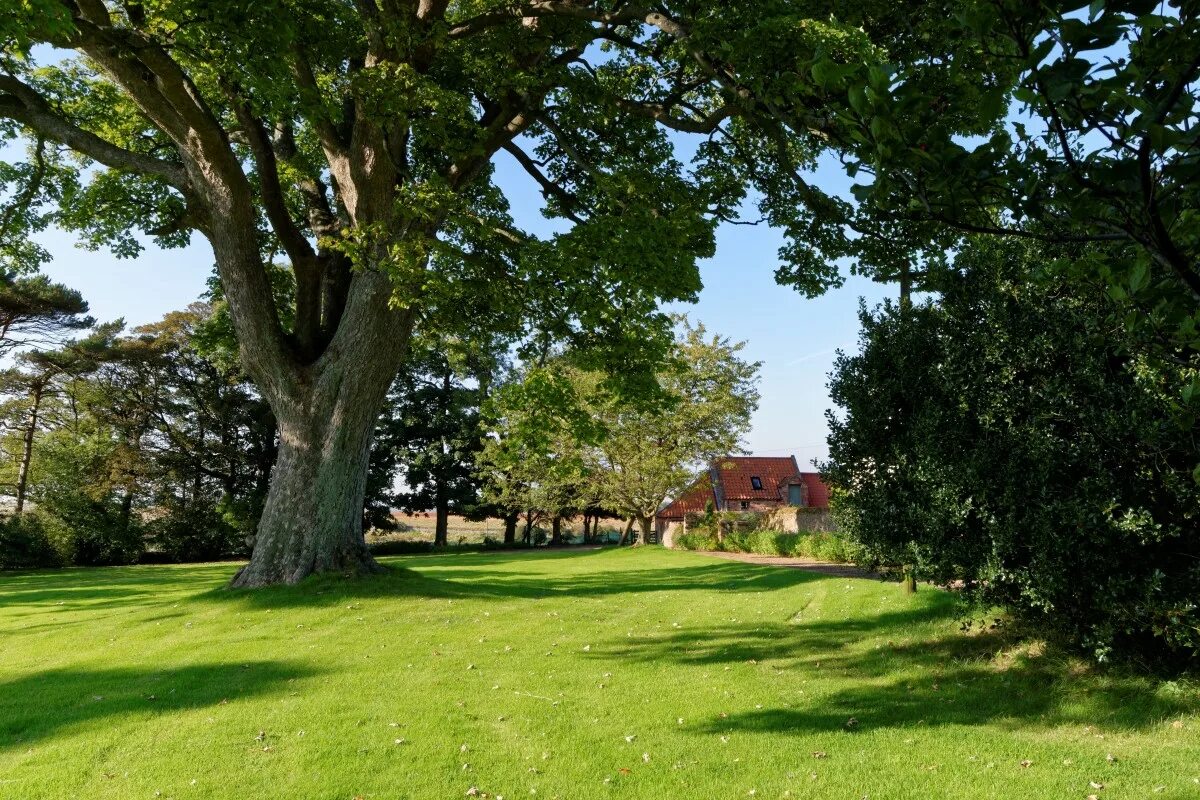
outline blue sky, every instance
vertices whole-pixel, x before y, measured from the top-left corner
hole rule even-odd
[[[857,307],[861,296],[872,306],[895,289],[852,277],[844,287],[810,301],[789,289],[776,285],[773,278],[781,236],[770,228],[726,225],[720,228],[716,256],[700,264],[704,287],[697,304],[672,307],[703,323],[713,332],[747,343],[744,356],[761,363],[761,402],[745,445],[750,452],[761,455],[796,455],[803,469],[827,455],[825,410],[831,406],[826,385],[836,349],[855,349],[858,332]],[[54,256],[44,270],[51,277],[81,291],[99,320],[123,317],[130,326],[150,322],[197,299],[211,271],[212,257],[206,242],[198,236],[185,250],[161,251],[149,247],[137,260],[117,260],[107,253],[80,250],[69,235],[52,231],[38,238]],[[514,162],[500,162],[497,177],[510,196],[519,223],[534,231],[548,227],[539,217],[540,195]],[[832,191],[843,190],[849,181],[833,164],[817,169],[814,182]]]

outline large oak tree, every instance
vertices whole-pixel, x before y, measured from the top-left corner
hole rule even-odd
[[[148,237],[161,247],[180,246],[199,233],[212,249],[245,367],[278,419],[280,447],[251,562],[233,581],[242,586],[296,581],[317,570],[375,570],[362,538],[361,513],[373,422],[413,335],[502,335],[538,348],[562,340],[600,364],[648,364],[669,342],[669,324],[656,310],[659,301],[692,298],[700,286],[695,261],[712,253],[715,222],[735,216],[749,183],[766,197],[765,216],[790,234],[788,279],[811,291],[838,277],[820,253],[843,240],[844,205],[804,181],[799,172],[828,147],[856,147],[831,108],[847,107],[837,74],[883,60],[929,64],[931,51],[954,46],[951,17],[941,4],[864,2],[831,17],[827,4],[764,0],[735,4],[606,0],[262,0],[6,0],[0,7],[0,136],[29,145],[25,168],[9,170],[18,212],[8,216],[32,231],[53,224],[76,231],[87,245],[133,255]],[[542,193],[556,233],[539,238],[517,228],[493,173],[499,157],[525,171]],[[975,47],[955,55],[957,87],[988,62]],[[271,276],[277,263],[294,273],[294,299],[280,305]],[[698,136],[693,168],[683,166],[668,132]],[[969,131],[978,127],[968,113],[945,124]]]

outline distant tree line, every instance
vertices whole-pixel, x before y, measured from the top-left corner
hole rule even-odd
[[[8,340],[16,359],[0,376],[1,488],[9,503],[0,530],[0,566],[14,568],[64,564],[123,564],[147,558],[182,561],[243,557],[249,554],[278,448],[277,426],[270,410],[241,369],[219,284],[204,301],[127,332],[119,322],[95,326],[78,294],[44,279],[9,281],[0,302],[13,309],[31,290],[43,295],[41,306],[28,308],[10,330],[38,331],[38,342]],[[557,349],[540,364],[513,364],[505,348],[464,341],[439,350],[429,338],[414,337],[408,368],[398,376],[376,427],[362,514],[365,529],[395,530],[398,513],[434,512],[434,546],[447,546],[450,515],[504,520],[503,545],[534,544],[534,532],[549,527],[551,544],[563,543],[562,522],[584,516],[585,539],[600,516],[627,518],[626,539],[638,521],[645,537],[658,504],[691,480],[698,462],[736,447],[758,398],[754,386],[757,367],[737,357],[740,346],[685,325],[654,386],[628,395],[602,373],[587,369],[570,349]]]

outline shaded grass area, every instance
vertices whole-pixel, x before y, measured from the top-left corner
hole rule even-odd
[[[631,550],[466,553],[388,559],[390,574],[349,582],[319,577],[300,586],[245,593],[222,588],[234,565],[155,566],[0,575],[0,797],[173,797],[462,798],[471,787],[495,797],[580,797],[1045,798],[1200,797],[1200,692],[1196,684],[1101,671],[991,632],[963,633],[951,595],[933,589],[908,597],[890,583],[727,562],[650,547]]]

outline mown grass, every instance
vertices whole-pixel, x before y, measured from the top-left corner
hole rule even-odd
[[[964,634],[956,623],[952,596],[933,589],[908,598],[893,584],[727,562],[650,547],[633,550],[473,553],[388,559],[392,573],[363,581],[314,580],[297,587],[238,593],[221,588],[234,565],[160,566],[0,575],[0,798],[456,798],[474,788],[494,798],[977,798],[1200,798],[1200,695],[1195,684],[1101,672],[1029,647],[1014,649],[996,633]]]

